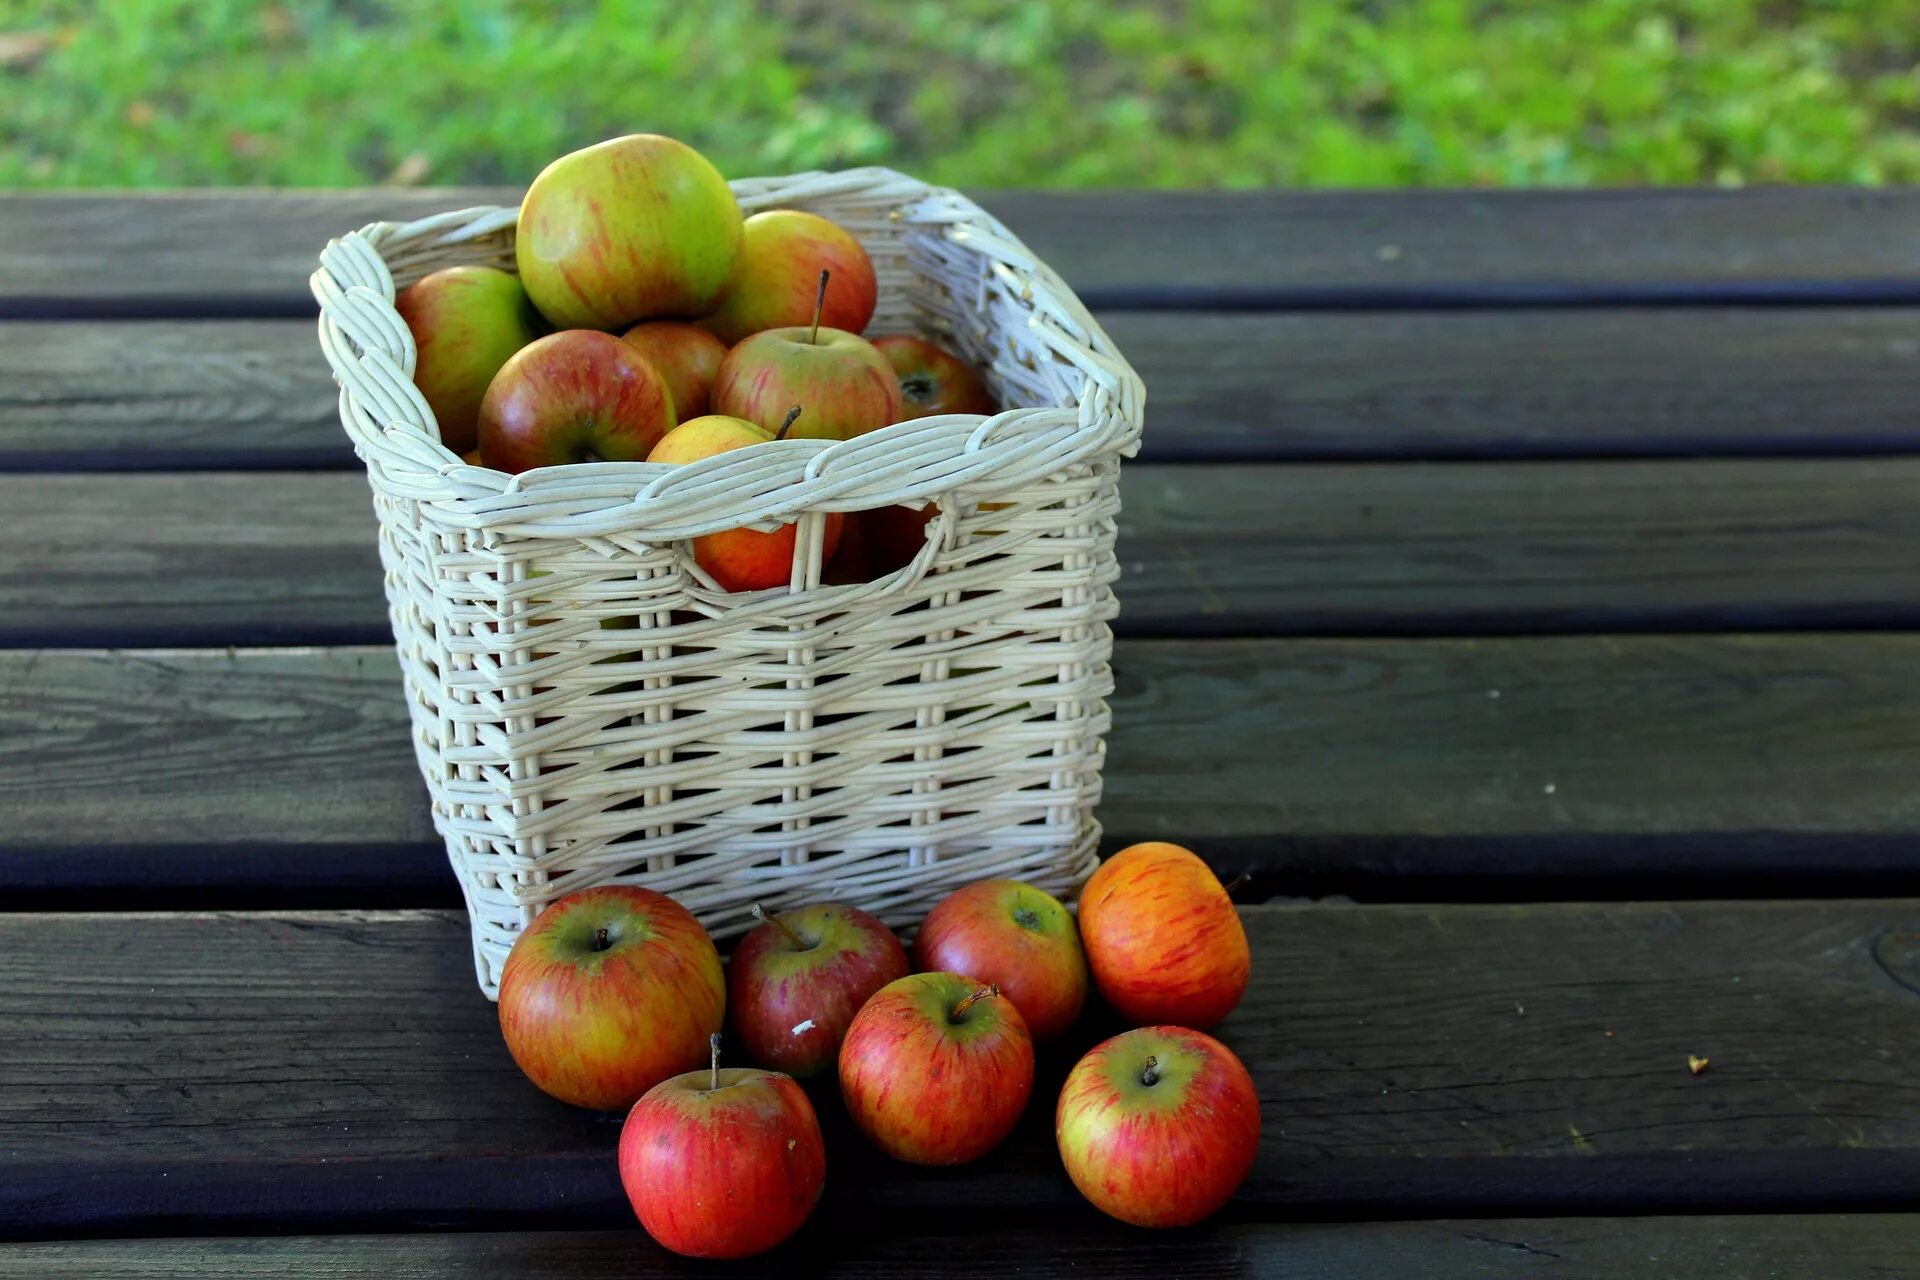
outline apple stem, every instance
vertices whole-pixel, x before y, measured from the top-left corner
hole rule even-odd
[[[602,926],[595,935],[595,950],[600,951],[607,950],[610,945],[609,930]]]
[[[793,949],[803,951],[811,949],[809,945],[795,930],[778,918],[769,915],[760,904],[754,903],[750,910],[752,916],[762,923],[769,924],[786,939]]]
[[[998,984],[984,986],[965,997],[955,1006],[950,1015],[950,1021],[958,1022],[971,1007],[983,998],[996,997],[1001,994]]]
[[[1159,1076],[1157,1056],[1149,1055],[1144,1062],[1140,1078],[1142,1085],[1151,1086],[1158,1082]]]
[[[1232,881],[1224,886],[1224,893],[1230,898],[1239,890],[1245,887],[1252,879],[1251,873],[1243,872]]]
[[[825,296],[830,276],[830,270],[823,268],[820,274],[815,307],[808,341],[810,345],[817,345],[817,335],[821,320]]]
[[[713,1032],[710,1037],[710,1091],[717,1091],[720,1086],[718,1075],[721,1037],[719,1032]]]
[[[802,413],[802,405],[796,404],[789,410],[775,436],[776,441],[786,439],[786,433]]]

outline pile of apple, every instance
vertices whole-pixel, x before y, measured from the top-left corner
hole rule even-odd
[[[395,303],[416,339],[415,381],[435,415],[442,443],[476,464],[515,474],[538,467],[601,461],[684,463],[781,438],[848,439],[904,420],[946,413],[993,413],[994,403],[978,373],[959,357],[915,335],[861,337],[877,306],[876,272],[858,240],[839,224],[806,211],[773,209],[745,218],[724,178],[698,151],[662,135],[631,135],[571,153],[550,164],[533,182],[518,214],[515,273],[469,265],[434,271],[402,291]],[[827,581],[858,581],[905,564],[923,542],[927,511],[866,512],[845,539],[845,561],[835,562],[846,520],[827,520],[822,558]],[[791,577],[797,525],[772,531],[730,530],[694,539],[695,559],[724,590],[745,591],[785,585]]]
[[[1226,891],[1200,858],[1174,844],[1152,843],[1130,847],[1101,866],[1083,888],[1078,918],[1045,891],[1010,879],[976,882],[945,897],[919,927],[912,958],[881,920],[853,905],[826,902],[767,917],[737,945],[725,970],[710,938],[688,911],[661,893],[627,886],[592,887],[554,902],[519,936],[503,969],[499,1002],[500,1023],[513,1060],[545,1092],[582,1108],[628,1109],[617,1152],[621,1179],[641,1223],[665,1247],[693,1257],[744,1257],[780,1244],[808,1218],[825,1184],[825,1150],[815,1110],[795,1078],[837,1072],[840,1095],[855,1125],[885,1154],[916,1165],[953,1165],[982,1157],[1005,1138],[1026,1108],[1035,1081],[1034,1043],[1070,1034],[1093,983],[1112,1009],[1135,1027],[1092,1047],[1068,1073],[1054,1110],[1057,1147],[1072,1182],[1096,1207],[1128,1223],[1165,1228],[1199,1221],[1228,1200],[1255,1161],[1260,1104],[1248,1071],[1229,1049],[1204,1032],[1236,1006],[1249,976],[1248,940]],[[722,1020],[759,1069],[719,1067]]]

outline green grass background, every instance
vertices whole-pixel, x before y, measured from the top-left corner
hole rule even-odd
[[[1920,0],[1591,0],[1159,0],[951,0],[853,4],[811,0],[604,0],[598,3],[156,0],[79,3],[0,1],[0,186],[340,185],[527,181],[553,155],[616,133],[650,129],[690,140],[732,176],[884,162],[953,185],[1033,187],[1883,182],[1920,181]]]

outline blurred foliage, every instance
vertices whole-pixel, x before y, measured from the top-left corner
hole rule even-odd
[[[110,0],[94,3],[0,1],[0,186],[523,182],[556,153],[637,128],[685,137],[733,175],[885,162],[949,184],[992,186],[1179,186],[1879,182],[1920,180],[1920,0],[1374,0],[1017,0],[917,0],[856,4],[817,0],[603,0],[599,3],[504,0]]]

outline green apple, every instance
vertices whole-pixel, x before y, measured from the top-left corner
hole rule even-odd
[[[476,448],[478,411],[490,382],[503,363],[547,330],[517,277],[505,271],[483,266],[458,266],[435,271],[400,292],[394,305],[413,333],[418,355],[413,379],[434,412],[443,445],[462,455]]]

